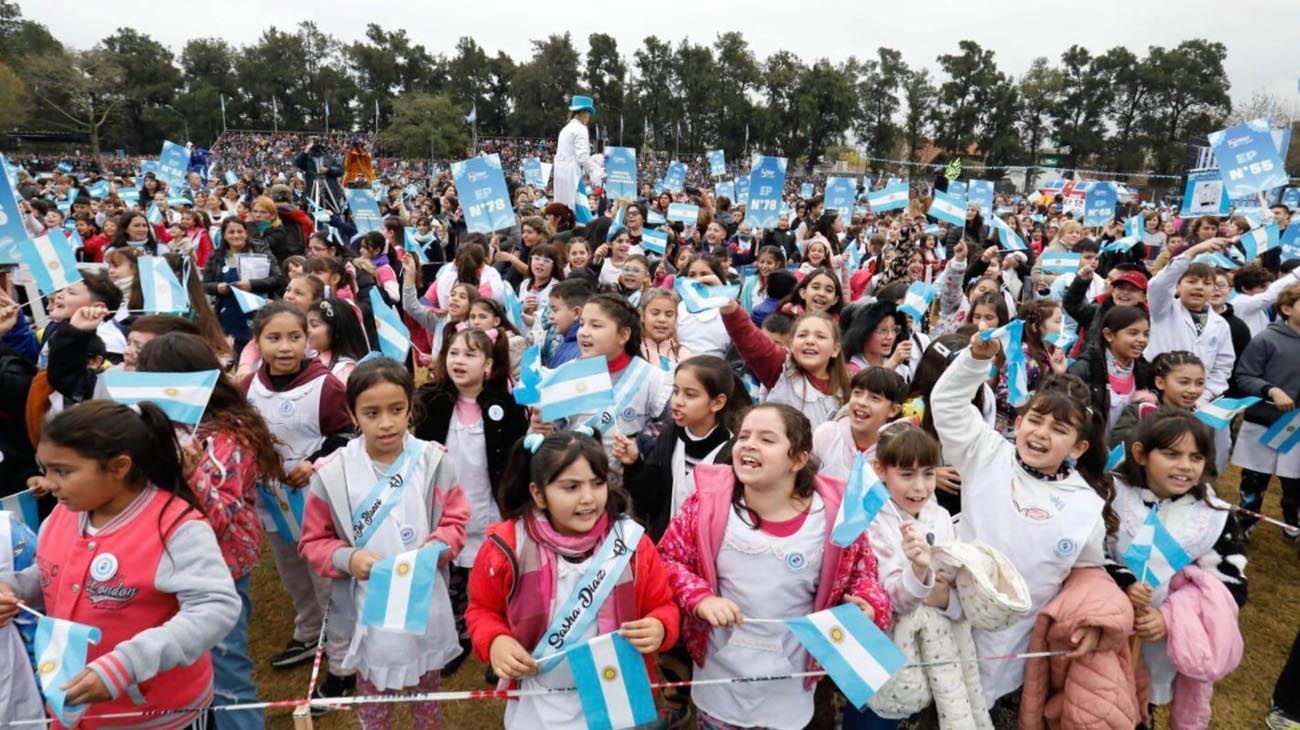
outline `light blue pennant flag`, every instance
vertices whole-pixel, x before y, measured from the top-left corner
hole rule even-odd
[[[991,220],[991,225],[998,233],[1002,247],[1010,251],[1024,251],[1028,248],[1021,237],[1001,218],[993,217]]]
[[[174,422],[194,426],[199,423],[206,408],[213,389],[220,376],[219,370],[188,372],[147,372],[118,370],[106,370],[100,376],[111,400],[126,405],[132,405],[145,401],[153,402]]]
[[[1153,506],[1143,524],[1122,556],[1123,563],[1141,580],[1157,588],[1171,580],[1176,573],[1191,563],[1192,559],[1159,519],[1157,508]]]
[[[928,212],[929,215],[939,220],[945,221],[953,225],[964,226],[967,202],[964,196],[960,197],[938,190],[934,190],[934,197]]]
[[[522,303],[513,290],[507,285],[504,290],[503,299],[503,304],[508,320],[517,328],[521,331],[525,331],[529,328],[525,323]]]
[[[1233,398],[1221,397],[1210,403],[1199,406],[1195,413],[1198,418],[1215,429],[1228,428],[1237,415],[1251,406],[1261,401],[1261,398],[1254,396],[1248,396],[1240,398]]]
[[[70,228],[65,228],[63,233],[69,245],[75,249],[80,249],[84,248],[84,241],[81,236],[75,228],[74,226]]]
[[[1243,261],[1249,262],[1269,251],[1280,246],[1280,231],[1277,222],[1255,228],[1240,236],[1238,243],[1244,256]],[[1237,253],[1235,249],[1229,249],[1230,254],[1235,258]]]
[[[674,222],[681,222],[687,225],[694,225],[698,222],[699,206],[685,203],[674,202],[670,204],[667,214],[667,220]]]
[[[99,199],[109,195],[109,187],[107,182],[103,180],[99,180],[87,187],[87,194],[93,199]]]
[[[143,310],[152,313],[184,314],[190,310],[190,304],[185,289],[177,279],[166,259],[160,256],[141,256],[138,260],[139,283],[143,296]]]
[[[889,680],[907,661],[906,655],[854,604],[842,604],[832,608],[786,621],[786,625],[802,645],[823,667],[839,689],[855,707],[864,707],[873,694]]]
[[[542,376],[541,357],[541,344],[534,344],[525,350],[521,356],[521,370],[520,381],[515,387],[512,394],[518,405],[529,406],[537,405],[541,400],[540,385]]]
[[[580,225],[585,225],[593,219],[594,215],[590,207],[589,199],[590,191],[586,183],[585,179],[580,179],[578,183],[577,193],[575,199],[575,221]]]
[[[996,339],[1001,343],[1004,355],[1008,393],[1008,402],[1012,405],[1018,407],[1028,401],[1029,395],[1027,381],[1026,357],[1022,346],[1023,334],[1023,320],[1016,319],[1001,327],[980,332],[979,337],[986,342]]]
[[[1059,252],[1045,252],[1039,259],[1041,270],[1046,273],[1057,274],[1063,274],[1077,271],[1081,258],[1081,254],[1076,252],[1067,253]]]
[[[409,330],[398,314],[384,302],[379,293],[378,286],[370,289],[369,295],[381,352],[386,357],[399,362],[405,362],[411,347],[411,343]]]
[[[600,356],[573,360],[543,375],[540,382],[540,397],[541,421],[550,422],[580,413],[596,411],[612,406],[614,390],[606,358]]]
[[[937,292],[934,286],[923,281],[916,281],[910,285],[902,302],[898,307],[898,311],[911,316],[915,322],[919,323],[924,319],[924,315],[928,312]]]
[[[6,496],[0,498],[0,510],[8,511],[34,532],[39,532],[40,519],[37,501],[36,497],[29,491],[25,490],[20,492]]]
[[[907,207],[909,196],[909,187],[905,182],[887,186],[881,190],[867,193],[867,202],[873,212],[878,213]]]
[[[664,231],[643,228],[641,245],[645,251],[656,254],[661,257],[665,255],[668,242],[668,234]]]
[[[403,245],[404,249],[412,254],[418,264],[422,264],[426,262],[425,256],[421,246],[415,238],[418,234],[418,228],[415,226],[404,226]]]
[[[586,725],[589,730],[619,730],[645,725],[655,721],[658,715],[643,657],[624,637],[616,632],[596,637],[569,650],[567,657],[582,707]]]
[[[429,621],[440,556],[448,548],[444,543],[435,542],[375,563],[367,580],[365,601],[361,616],[363,625],[421,635],[425,633]]]
[[[698,313],[712,309],[716,309],[735,299],[739,293],[739,286],[733,285],[727,285],[708,287],[690,278],[678,276],[675,280],[674,286],[679,296],[689,312]]]
[[[874,518],[891,498],[889,493],[883,482],[874,471],[863,453],[859,452],[856,456],[846,485],[843,502],[834,522],[832,532],[832,541],[843,548],[851,545],[868,527]]]
[[[1127,235],[1125,237],[1117,239],[1104,245],[1101,249],[1102,252],[1111,253],[1120,253],[1129,251],[1140,242],[1141,238]]]
[[[305,489],[297,489],[278,484],[267,485],[259,482],[259,504],[266,509],[281,540],[288,544],[295,544],[300,540],[305,509]]]
[[[229,291],[233,296],[241,311],[246,314],[250,314],[262,308],[267,303],[267,299],[255,293],[241,289],[232,285]]]
[[[1068,330],[1063,330],[1055,332],[1049,332],[1043,335],[1043,341],[1054,346],[1063,351],[1068,351],[1077,339],[1077,332]]]
[[[25,236],[17,241],[18,254],[30,270],[41,293],[48,295],[81,281],[82,277],[76,266],[75,255],[65,236],[55,233],[43,235],[31,240]]]
[[[1205,263],[1216,268],[1231,270],[1238,268],[1242,265],[1228,256],[1221,252],[1211,252],[1198,255],[1193,260],[1194,263]]]
[[[1289,453],[1300,441],[1300,409],[1292,409],[1277,419],[1259,439],[1259,443],[1282,453]]]
[[[1110,472],[1117,468],[1125,459],[1125,444],[1121,442],[1108,452],[1107,460],[1105,466],[1105,471]]]
[[[403,198],[412,199],[418,197],[419,193],[418,185],[412,183],[407,185],[403,192]]]
[[[149,224],[157,226],[163,222],[163,217],[162,213],[155,203],[151,202],[146,212],[146,218]]]
[[[90,644],[98,644],[101,638],[101,631],[95,627],[49,616],[41,616],[37,623],[34,641],[34,651],[36,659],[36,673],[46,704],[64,727],[76,727],[87,705],[67,705],[67,692],[62,688],[85,669],[87,656]]]

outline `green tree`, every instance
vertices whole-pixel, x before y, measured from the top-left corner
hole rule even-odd
[[[124,98],[120,123],[112,127],[112,136],[125,145],[142,150],[160,149],[165,136],[182,143],[188,120],[174,108],[176,90],[180,87],[181,73],[175,65],[172,52],[158,41],[131,28],[120,28],[100,43],[110,60],[122,70],[122,86],[118,90]]]
[[[89,136],[91,154],[99,155],[103,129],[124,101],[123,97],[113,91],[122,88],[124,72],[103,49],[84,51],[53,51],[27,58],[22,69],[30,93],[50,114],[54,127]]]
[[[1057,105],[1052,114],[1058,145],[1070,147],[1070,158],[1076,162],[1085,161],[1103,150],[1107,142],[1103,120],[1109,98],[1110,81],[1105,68],[1095,65],[1095,60],[1086,48],[1074,44],[1061,55],[1062,87]]]
[[[892,157],[902,136],[902,130],[895,121],[895,113],[901,107],[898,94],[909,77],[909,69],[902,59],[901,53],[894,49],[882,47],[877,49],[877,58],[863,62],[860,75],[857,82],[857,93],[861,110],[854,124],[854,131],[866,146],[871,156]]]
[[[1052,67],[1046,57],[1036,57],[1019,83],[1020,105],[1019,132],[1032,162],[1037,162],[1037,156],[1047,138],[1049,117],[1057,103],[1063,84],[1060,72]],[[1024,185],[1028,189],[1036,169],[1032,165],[1026,170]]]
[[[1103,158],[1106,164],[1116,170],[1142,168],[1145,156],[1138,124],[1151,92],[1150,76],[1145,64],[1127,48],[1115,47],[1095,59],[1093,66],[1108,83],[1110,98],[1103,113],[1114,134],[1112,142],[1106,146]]]
[[[940,55],[937,60],[948,78],[938,89],[938,102],[933,113],[936,144],[948,152],[962,154],[978,138],[982,116],[1001,77],[994,60],[994,52],[982,49],[975,41],[961,40],[959,44],[960,53]]]
[[[22,18],[21,10],[17,3],[0,0],[0,63],[5,63],[16,69],[27,56],[62,50],[62,44],[54,38],[43,24],[28,20]]]
[[[659,149],[670,148],[672,139],[672,122],[675,118],[673,92],[674,79],[673,52],[670,43],[663,41],[652,35],[643,39],[643,47],[634,52],[639,88],[638,104],[643,114],[643,126],[648,123],[654,146]],[[664,147],[666,139],[669,147]]]
[[[626,64],[619,55],[616,41],[612,36],[599,33],[589,36],[583,76],[585,88],[600,110],[601,124],[617,143],[619,117],[625,113],[625,85],[627,74]]]
[[[1146,62],[1150,75],[1151,89],[1148,104],[1139,123],[1150,147],[1155,171],[1178,171],[1189,138],[1201,137],[1218,128],[1231,110],[1231,104],[1228,94],[1229,84],[1223,66],[1227,49],[1220,43],[1199,39],[1181,42],[1175,49],[1150,48]]]
[[[804,141],[801,131],[801,111],[797,100],[800,81],[809,70],[789,51],[778,51],[767,58],[763,64],[762,90],[767,102],[755,112],[759,123],[751,142],[754,149],[770,153],[783,152],[788,158],[802,153]]]
[[[903,95],[907,108],[902,130],[910,159],[917,159],[924,142],[928,125],[927,120],[932,116],[932,108],[935,92],[927,68],[910,71],[903,83]]]
[[[459,159],[470,154],[470,134],[463,120],[462,105],[445,94],[434,95],[421,92],[407,92],[393,99],[393,113],[390,123],[379,133],[378,142],[383,148],[400,156],[409,158],[448,157]]]
[[[677,122],[680,118],[680,147],[686,150],[700,152],[716,139],[716,127],[720,108],[716,95],[718,82],[714,75],[714,56],[710,47],[694,44],[685,39],[680,42],[673,59],[673,95],[678,113],[670,118],[675,138],[678,134]],[[666,148],[677,149],[676,144]]]
[[[191,134],[196,140],[213,141],[222,128],[220,101],[223,95],[226,101],[228,122],[236,122],[242,100],[235,71],[235,51],[225,40],[197,37],[187,42],[181,52],[180,61],[183,92],[178,97],[176,106],[190,120]]]
[[[0,131],[13,129],[22,125],[30,118],[32,111],[32,101],[25,85],[22,80],[11,67],[4,63],[0,63]]]
[[[348,47],[347,54],[356,77],[359,94],[361,127],[366,128],[373,122],[376,103],[379,109],[380,125],[384,124],[391,109],[391,99],[402,92],[417,91],[435,94],[443,91],[447,83],[446,60],[429,53],[422,45],[413,43],[404,30],[386,31],[376,23],[367,24],[364,40],[354,42]]]
[[[307,66],[306,50],[300,37],[272,27],[264,30],[257,42],[238,51],[235,60],[236,75],[242,99],[238,105],[238,126],[260,129],[272,129],[277,122],[281,129],[305,129],[305,113],[299,100],[302,96],[302,77],[295,73],[282,73],[281,69],[299,69]],[[273,100],[278,113],[273,114]]]
[[[816,166],[824,151],[830,144],[840,141],[851,122],[857,106],[855,101],[853,80],[850,73],[843,67],[837,67],[823,58],[806,70],[800,80],[796,94],[796,105],[804,122],[802,130],[807,146],[798,152],[805,155],[809,171]],[[795,150],[787,150],[788,156],[795,156]]]
[[[579,68],[579,55],[568,32],[562,35],[551,35],[544,41],[533,41],[533,57],[529,62],[517,67],[511,82],[512,95],[515,99],[514,132],[523,136],[542,137],[555,135],[565,122],[570,99],[578,90]]]
[[[754,107],[751,97],[757,89],[761,79],[761,73],[756,57],[741,33],[735,31],[719,34],[713,46],[716,63],[717,84],[715,91],[719,114],[716,124],[716,144],[724,149],[730,159],[739,159],[744,147],[745,131],[753,115]]]

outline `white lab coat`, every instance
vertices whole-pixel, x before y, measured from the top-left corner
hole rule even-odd
[[[559,133],[554,161],[553,175],[554,179],[553,200],[574,209],[579,181],[584,173],[593,184],[597,184],[603,176],[603,172],[592,156],[587,126],[576,117],[571,119]]]

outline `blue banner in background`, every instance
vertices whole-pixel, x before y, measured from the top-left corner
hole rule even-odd
[[[541,189],[546,187],[546,181],[542,169],[542,165],[540,159],[536,157],[528,157],[523,160],[522,167],[525,184],[533,186]]]
[[[725,154],[723,150],[713,150],[708,153],[708,160],[710,168],[710,174],[715,177],[721,177],[726,174]]]
[[[1211,133],[1208,138],[1230,199],[1244,197],[1259,192],[1287,185],[1288,179],[1268,122],[1264,119],[1258,119]]]
[[[605,195],[613,200],[628,199],[636,199],[638,195],[637,172],[637,163],[635,149],[628,147],[607,147],[605,153],[606,177],[604,184]]]
[[[993,214],[994,192],[994,182],[987,180],[970,180],[967,184],[967,191],[968,203],[977,203],[981,214],[986,219]],[[949,192],[953,192],[950,184]]]
[[[1213,170],[1189,174],[1183,197],[1180,216],[1185,218],[1194,217],[1226,215],[1229,209],[1229,200],[1226,188],[1219,174]]]
[[[949,195],[964,199],[967,198],[967,186],[963,181],[954,180],[949,183],[947,191],[946,191]]]
[[[1104,226],[1114,218],[1117,202],[1117,193],[1113,185],[1108,182],[1097,182],[1087,192],[1083,222],[1084,227],[1099,227]]]
[[[812,197],[814,194],[814,185],[810,182],[805,182],[801,184],[799,193],[800,197],[806,199]]]
[[[165,141],[158,161],[157,178],[167,183],[172,187],[179,187],[184,183],[190,160],[190,152],[186,147],[169,141]]]
[[[824,197],[824,209],[829,210],[836,210],[847,219],[851,214],[856,196],[856,178],[848,177],[833,177],[827,180]]]
[[[772,229],[777,226],[783,206],[782,202],[787,164],[786,158],[771,156],[756,156],[749,179],[748,202],[746,220],[756,228]]]
[[[1300,188],[1294,187],[1288,187],[1283,192],[1281,196],[1281,204],[1287,206],[1294,215],[1300,207]]]
[[[24,241],[29,238],[22,220],[14,190],[9,181],[7,176],[0,175],[0,265],[17,265],[20,261],[17,245],[20,241]]]
[[[353,221],[359,233],[364,233],[383,230],[383,219],[376,201],[371,191],[364,189],[347,189],[346,194],[347,204],[352,213]]]
[[[735,180],[735,190],[736,196],[735,201],[739,204],[748,205],[749,200],[750,180],[749,176],[738,176]]]
[[[673,161],[669,164],[664,180],[664,188],[669,191],[675,193],[682,192],[684,189],[687,171],[685,163],[678,161]]]
[[[109,191],[109,187],[107,182],[103,180],[100,180],[87,187],[87,192],[89,196],[95,199],[102,198],[108,195]]]
[[[715,187],[715,199],[725,197],[736,203],[735,192],[736,194],[734,181],[720,181]]]
[[[498,154],[491,154],[453,163],[452,171],[469,231],[487,233],[507,228],[515,224],[515,218]]]

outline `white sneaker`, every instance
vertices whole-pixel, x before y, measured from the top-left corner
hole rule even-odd
[[[1285,537],[1290,540],[1294,541],[1300,538],[1300,527],[1287,527],[1283,529]]]

